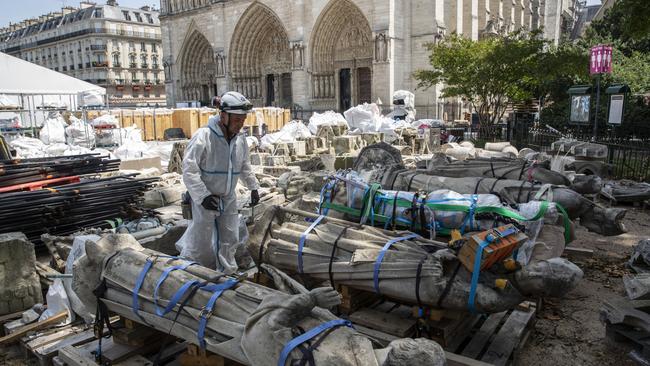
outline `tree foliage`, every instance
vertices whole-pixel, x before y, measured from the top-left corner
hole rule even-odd
[[[438,44],[431,43],[426,46],[430,52],[429,61],[433,69],[417,71],[414,76],[419,82],[419,87],[429,87],[443,82],[443,97],[459,97],[470,103],[479,116],[479,122],[483,125],[490,125],[500,120],[509,106],[514,103],[526,102],[533,98],[541,98],[553,92],[558,80],[570,80],[577,76],[586,77],[588,64],[587,53],[578,47],[566,45],[557,48],[540,38],[540,31],[526,32],[520,31],[509,34],[475,41],[453,34]]]
[[[592,22],[586,33],[585,40],[589,42],[599,38],[613,41],[615,47],[620,50],[628,57],[635,51],[646,53],[650,52],[650,1],[646,0],[619,0],[614,2],[613,6],[607,10],[603,18]]]

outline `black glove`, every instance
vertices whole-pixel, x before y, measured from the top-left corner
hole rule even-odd
[[[201,204],[206,210],[219,211],[220,209],[220,202],[221,200],[219,196],[214,195],[210,195],[203,200]]]
[[[260,199],[259,195],[258,190],[252,190],[251,193],[251,206],[254,206],[258,204]]]

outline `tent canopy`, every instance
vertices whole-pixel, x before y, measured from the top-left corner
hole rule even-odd
[[[0,90],[0,94],[75,94],[90,91],[95,91],[102,95],[106,94],[105,88],[100,87],[70,76],[46,68],[24,60],[0,52]]]

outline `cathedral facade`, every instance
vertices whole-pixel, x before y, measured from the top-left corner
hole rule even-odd
[[[439,98],[440,87],[416,91],[417,82],[412,75],[415,70],[429,67],[426,43],[439,41],[451,31],[475,39],[500,31],[546,26],[553,22],[543,16],[551,4],[561,4],[563,0],[161,0],[160,19],[162,27],[167,98],[169,105],[189,101],[208,102],[212,96],[231,90],[239,91],[251,99],[256,106],[277,106],[318,111],[331,109],[341,111],[363,102],[378,102],[388,107],[394,90],[406,89],[416,93],[416,105],[419,117],[454,119],[459,113],[459,103]]]

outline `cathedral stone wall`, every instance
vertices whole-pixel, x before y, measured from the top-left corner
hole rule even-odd
[[[393,91],[404,89],[416,92],[416,104],[419,117],[454,119],[460,117],[457,102],[439,99],[440,86],[416,91],[417,82],[412,76],[414,71],[428,67],[428,54],[426,43],[439,41],[446,33],[455,32],[474,39],[500,31],[530,26],[534,18],[538,23],[542,15],[531,11],[540,8],[539,0],[250,0],[161,0],[161,17],[168,101],[172,106],[177,102],[198,100],[206,103],[214,95],[235,89],[248,96],[257,106],[268,105],[290,107],[299,106],[305,110],[342,110],[360,103],[381,101],[384,108],[389,108]]]

